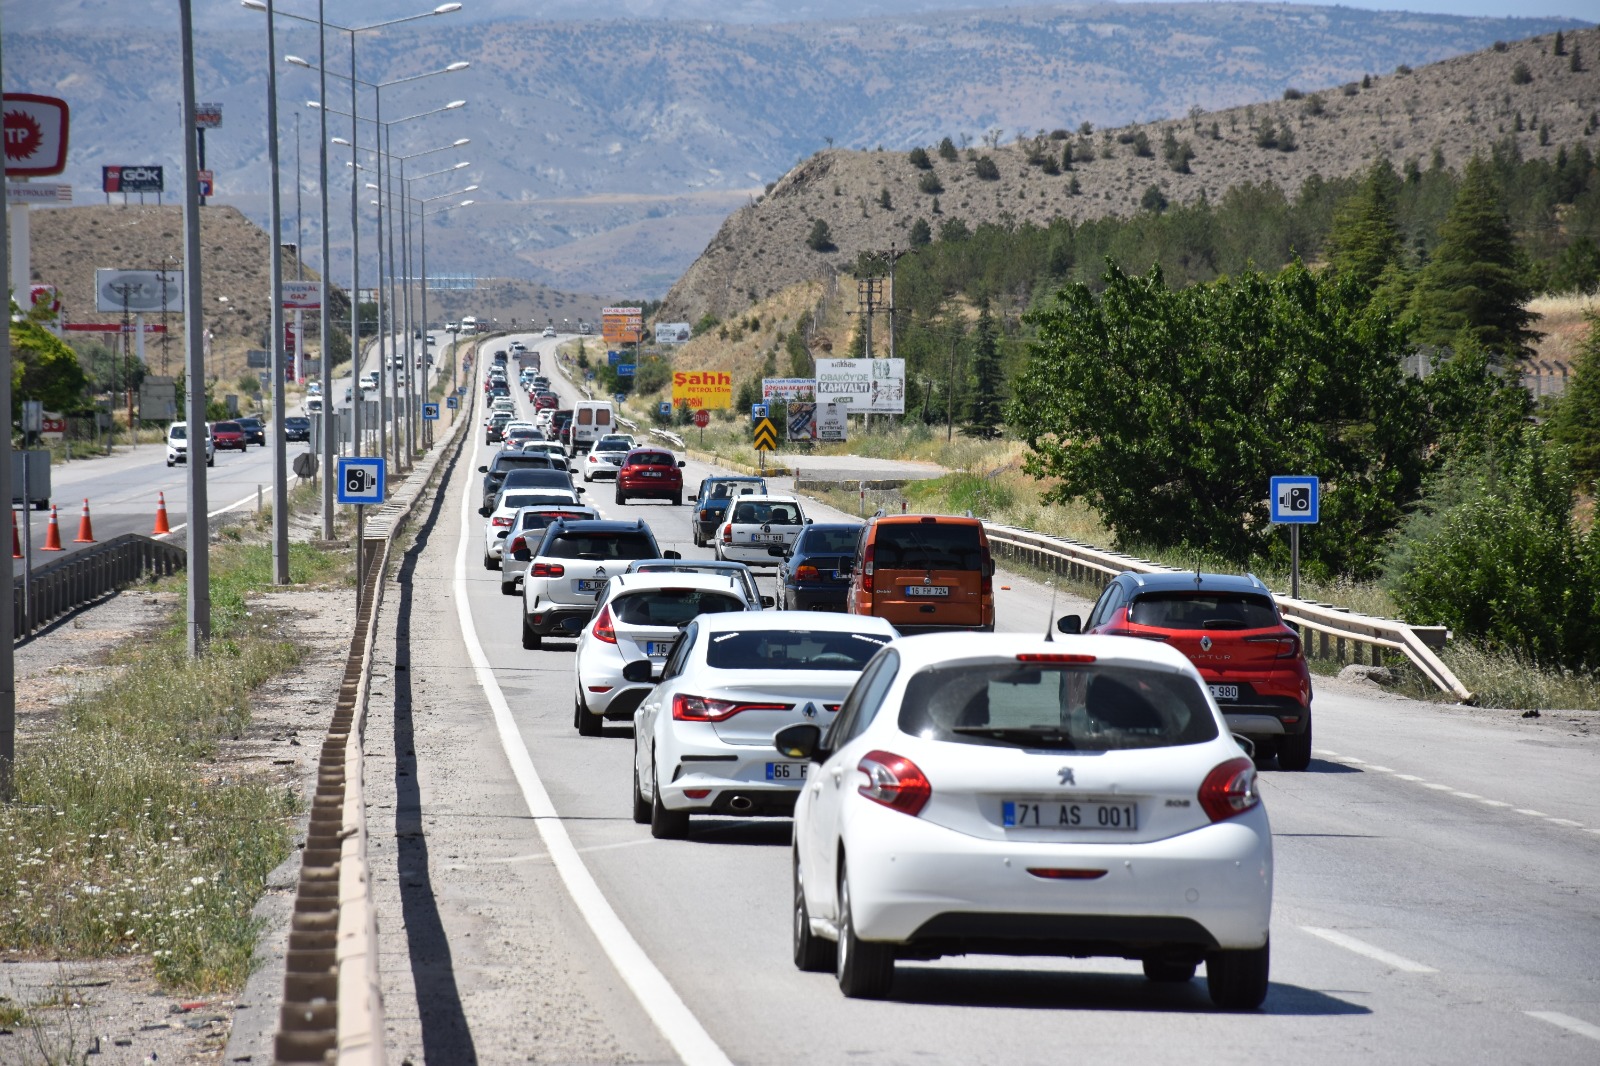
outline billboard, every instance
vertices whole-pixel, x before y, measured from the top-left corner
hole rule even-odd
[[[96,310],[100,312],[131,313],[135,314],[168,312],[181,313],[184,309],[184,283],[182,270],[125,270],[101,268],[96,270]]]
[[[838,359],[818,361],[817,367],[816,398],[818,402],[840,404],[852,413],[904,413],[905,373],[903,359]]]
[[[655,344],[660,345],[665,345],[685,343],[691,339],[692,333],[690,324],[685,322],[677,323],[659,323],[655,324]]]
[[[762,391],[763,401],[768,403],[779,402],[811,401],[815,398],[816,380],[806,378],[764,378],[762,382]]]
[[[730,373],[717,371],[697,372],[678,371],[673,373],[672,400],[674,407],[685,403],[692,409],[725,409],[732,407],[733,381]]]
[[[222,127],[222,105],[219,101],[209,103],[197,103],[195,110],[195,126],[200,129],[213,129]]]
[[[3,93],[2,104],[5,165],[4,173],[8,177],[40,177],[58,174],[65,169],[68,143],[69,111],[67,103],[62,99],[34,94]]]
[[[642,309],[638,307],[608,307],[602,309],[602,336],[608,344],[630,344],[640,342],[643,334],[642,317]]]
[[[164,168],[158,165],[121,166],[102,166],[102,184],[104,193],[160,193],[164,191]]]
[[[787,410],[787,436],[790,441],[843,442],[847,439],[847,409],[838,404],[795,401],[789,404]]]
[[[320,282],[284,281],[282,285],[282,305],[285,310],[320,310]]]

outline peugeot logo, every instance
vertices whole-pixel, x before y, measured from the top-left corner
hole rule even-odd
[[[1211,639],[1208,635],[1204,635],[1200,640],[1200,646],[1202,651],[1209,652],[1213,643]]]
[[[1070,767],[1063,767],[1058,771],[1059,783],[1064,786],[1067,785],[1076,785],[1074,769]]]

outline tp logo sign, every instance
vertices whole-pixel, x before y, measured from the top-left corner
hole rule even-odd
[[[4,93],[2,106],[5,161],[5,176],[10,177],[33,177],[60,174],[65,168],[68,143],[69,110],[66,101],[57,98],[25,93]]]

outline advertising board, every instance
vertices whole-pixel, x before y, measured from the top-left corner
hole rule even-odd
[[[731,374],[719,371],[697,372],[678,371],[673,373],[672,400],[674,406],[686,404],[692,409],[725,409],[732,407],[733,383]]]
[[[164,191],[164,167],[157,165],[113,165],[102,167],[102,185],[104,193],[160,193]]]
[[[320,310],[320,282],[292,281],[283,281],[282,288],[283,308],[287,310]]]
[[[665,345],[685,343],[691,339],[692,331],[690,324],[685,322],[677,323],[659,323],[655,324],[655,343],[659,345]]]
[[[184,309],[184,291],[183,270],[126,270],[101,268],[96,270],[96,311],[103,312],[142,314],[166,312],[181,313]]]
[[[197,103],[195,109],[195,126],[200,129],[213,129],[222,127],[222,115],[223,105],[219,102],[211,102],[207,103]]]
[[[817,368],[816,397],[818,402],[839,404],[852,413],[904,413],[905,375],[903,359],[838,359],[818,361]]]
[[[846,408],[838,404],[797,401],[789,403],[787,410],[787,436],[790,441],[843,442],[847,439],[848,418]]]
[[[643,332],[642,319],[642,309],[638,307],[608,307],[602,309],[602,336],[607,343],[616,345],[637,343],[641,341]]]
[[[5,165],[4,172],[6,177],[39,177],[60,174],[65,168],[68,148],[69,108],[63,99],[27,93],[8,93],[3,94],[2,104]]]
[[[768,403],[779,402],[811,401],[815,399],[816,383],[815,379],[803,378],[764,378],[762,384],[763,400]]]

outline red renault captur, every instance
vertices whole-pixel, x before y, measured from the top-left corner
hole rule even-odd
[[[615,502],[622,505],[635,498],[666,498],[674,505],[681,505],[683,490],[681,469],[685,464],[670,452],[656,447],[641,447],[630,450],[624,458],[616,479]]]

